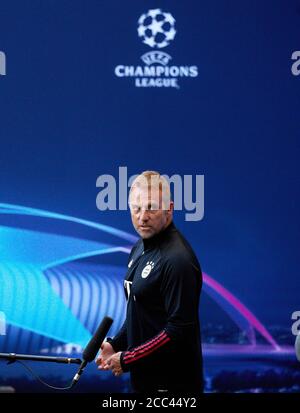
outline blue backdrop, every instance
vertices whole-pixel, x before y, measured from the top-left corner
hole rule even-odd
[[[200,222],[186,222],[184,211],[175,213],[175,222],[194,247],[207,278],[200,310],[203,333],[207,391],[223,390],[227,372],[244,378],[243,389],[258,388],[262,391],[300,386],[300,378],[292,348],[293,341],[291,314],[299,308],[298,252],[299,248],[299,131],[300,77],[293,73],[292,53],[300,49],[300,4],[298,0],[188,1],[151,1],[53,0],[28,2],[13,0],[0,3],[0,49],[6,56],[6,75],[0,76],[0,163],[1,167],[0,262],[0,308],[7,316],[7,334],[0,337],[0,351],[57,352],[80,353],[80,348],[62,348],[66,343],[85,344],[106,311],[115,316],[115,332],[123,319],[124,305],[121,287],[129,250],[135,236],[128,211],[99,211],[96,207],[96,180],[99,175],[108,174],[118,177],[118,166],[127,166],[129,176],[151,168],[169,175],[178,174],[204,175],[205,184],[204,199],[205,214]],[[136,87],[136,76],[116,76],[117,66],[148,66],[140,59],[144,54],[154,50],[167,53],[171,59],[167,66],[197,67],[197,76],[178,76],[178,87]],[[165,48],[151,47],[143,42],[137,31],[139,16],[158,8],[174,16],[176,35]],[[240,376],[249,370],[251,351],[244,357],[236,358],[236,350],[229,351],[225,344],[242,345],[248,326],[256,328],[257,342],[271,346],[260,351],[269,362],[250,363],[255,374],[262,369],[265,375],[261,383],[256,377]],[[17,390],[42,391],[18,366],[0,363],[0,383],[12,385]],[[127,376],[121,380],[112,379],[90,367],[90,375],[99,375],[99,385],[94,383],[93,391],[128,390]],[[240,305],[251,313],[244,329],[236,329],[231,321],[234,310]],[[71,372],[60,373],[51,366],[39,365],[41,375],[67,381]],[[279,347],[266,343],[257,329],[256,321],[269,333]],[[234,306],[226,310],[215,295],[216,291]],[[116,248],[112,253],[88,254],[106,248]],[[85,378],[77,391],[91,390]],[[91,299],[94,307],[83,309],[82,301]],[[233,379],[228,391],[239,390],[238,385]],[[122,304],[117,308],[108,306],[117,301]],[[278,380],[284,370],[287,379]],[[83,285],[86,279],[90,280],[89,288]],[[107,226],[95,228],[95,223]]]

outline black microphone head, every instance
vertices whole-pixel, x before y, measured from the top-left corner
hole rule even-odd
[[[105,317],[104,317],[101,323],[96,331],[94,335],[89,342],[84,350],[82,355],[83,359],[87,362],[90,362],[94,360],[100,348],[102,343],[107,335],[108,332],[113,322],[113,319],[107,316]]]

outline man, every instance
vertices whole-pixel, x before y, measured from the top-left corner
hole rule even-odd
[[[150,392],[163,391],[193,393],[202,391],[203,384],[202,371],[202,358],[198,311],[202,280],[201,269],[193,250],[174,225],[172,220],[174,204],[170,199],[170,190],[168,182],[158,172],[145,171],[134,180],[129,195],[129,203],[133,225],[141,237],[130,253],[127,273],[124,284],[127,301],[127,312],[125,321],[121,329],[113,339],[109,338],[102,346],[100,357],[95,361],[101,370],[112,370],[116,377],[129,370],[132,386],[135,392]]]

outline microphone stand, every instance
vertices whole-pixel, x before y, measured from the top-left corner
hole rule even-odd
[[[6,364],[11,364],[19,360],[28,360],[33,361],[50,362],[70,364],[82,364],[81,359],[77,358],[55,357],[47,356],[27,355],[23,354],[7,353],[0,353],[0,360],[5,359],[9,362]],[[74,386],[73,381],[69,386],[65,387],[56,387],[45,382],[36,375],[29,367],[24,364],[24,367],[39,381],[44,385],[52,389],[57,390],[70,390]]]
[[[50,362],[60,363],[71,364],[81,364],[82,360],[78,358],[55,357],[47,356],[28,355],[11,353],[0,353],[0,359],[5,359],[8,361],[8,365],[9,364],[13,363],[18,360],[29,360],[33,361]]]
[[[9,364],[13,363],[19,360],[26,360],[48,362],[62,363],[71,364],[79,364],[80,366],[71,383],[68,387],[57,387],[50,385],[39,378],[33,372],[28,366],[24,365],[41,383],[53,389],[58,390],[68,390],[72,389],[79,379],[82,373],[88,362],[90,362],[94,360],[99,349],[113,321],[114,320],[107,316],[104,317],[95,334],[90,340],[88,344],[83,352],[83,361],[78,358],[74,359],[74,358],[59,357],[45,356],[30,355],[10,353],[0,353],[0,359],[6,359]]]

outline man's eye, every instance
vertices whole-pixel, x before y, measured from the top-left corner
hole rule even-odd
[[[159,207],[155,204],[152,204],[149,209],[152,210],[157,210],[158,208]]]

